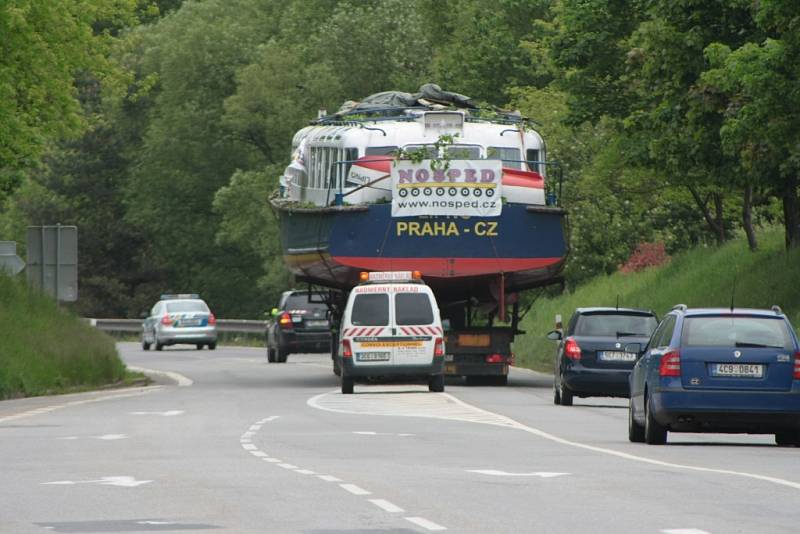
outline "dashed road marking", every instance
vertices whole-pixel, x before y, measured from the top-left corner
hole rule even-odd
[[[186,412],[182,410],[169,410],[161,412],[157,411],[142,411],[130,412],[131,415],[153,415],[165,417],[172,417],[176,416],[181,415]]]
[[[386,500],[382,499],[369,499],[370,502],[387,512],[392,513],[401,513],[405,511],[398,506]]]
[[[666,534],[710,534],[709,532],[698,529],[691,528],[687,529],[667,529],[661,530],[661,533]]]
[[[549,472],[532,472],[522,473],[508,472],[496,470],[467,470],[467,472],[493,476],[527,477],[551,478],[568,475],[571,473]]]
[[[430,531],[442,531],[447,530],[447,528],[424,518],[420,517],[406,517],[405,519],[410,522],[417,525]]]
[[[371,492],[353,484],[343,483],[338,485],[343,489],[355,495],[370,495]]]
[[[254,435],[264,423],[275,419],[279,416],[273,416],[264,419],[256,425],[252,425],[249,430],[241,435],[240,440],[241,447],[255,457],[259,457],[264,461],[302,475],[309,476],[313,475],[322,481],[337,483],[344,490],[356,496],[365,496],[372,495],[371,491],[354,484],[345,482],[339,478],[332,475],[318,474],[314,471],[309,469],[302,469],[295,465],[284,462],[276,458],[269,457],[268,453],[259,449],[251,442]],[[373,498],[368,501],[389,514],[396,514],[405,512],[402,508],[387,500],[378,498]],[[447,530],[445,527],[421,517],[405,517],[407,521],[427,530],[436,531]]]

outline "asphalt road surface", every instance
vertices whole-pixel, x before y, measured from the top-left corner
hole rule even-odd
[[[668,446],[635,445],[627,441],[627,401],[618,399],[577,399],[574,407],[553,406],[550,377],[521,370],[513,371],[507,387],[466,387],[459,381],[449,382],[445,394],[430,393],[420,385],[357,383],[354,396],[341,395],[327,355],[291,355],[287,364],[267,364],[264,349],[220,347],[215,351],[170,347],[161,352],[143,352],[137,344],[122,343],[119,351],[128,365],[166,372],[150,387],[0,402],[0,533],[212,532],[227,533],[420,533],[444,531],[459,533],[662,533],[667,534],[800,533],[800,449],[775,447],[771,436],[670,434]]]

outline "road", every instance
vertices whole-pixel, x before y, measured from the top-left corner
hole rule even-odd
[[[419,385],[357,384],[354,396],[342,396],[326,355],[292,355],[287,364],[267,364],[264,349],[221,347],[212,352],[169,347],[162,352],[144,352],[134,343],[120,343],[120,353],[128,365],[169,372],[149,387],[0,402],[0,533],[80,532],[361,533],[421,533],[443,531],[470,533],[661,533],[668,534],[795,533],[800,531],[800,449],[775,447],[771,436],[671,434],[667,447],[628,443],[626,401],[618,399],[577,399],[574,407],[553,406],[549,376],[514,369],[507,387],[465,387],[458,381],[449,383],[444,394],[430,393]]]

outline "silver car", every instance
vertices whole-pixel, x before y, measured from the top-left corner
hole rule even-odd
[[[195,294],[181,294],[179,295],[162,295],[160,301],[155,304],[143,324],[142,341],[142,350],[149,350],[150,346],[154,344],[156,350],[162,350],[165,345],[182,344],[194,344],[200,351],[205,344],[210,350],[216,349],[217,339],[216,318],[204,301]]]

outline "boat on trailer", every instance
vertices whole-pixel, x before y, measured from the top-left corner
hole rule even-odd
[[[346,291],[358,284],[360,271],[420,271],[444,309],[450,304],[479,303],[494,307],[496,315],[504,320],[506,305],[513,303],[515,292],[559,282],[568,251],[565,211],[558,204],[561,178],[547,159],[545,142],[529,121],[518,115],[480,110],[462,102],[435,102],[419,97],[410,105],[362,105],[330,116],[322,115],[294,135],[292,161],[281,178],[281,190],[270,201],[278,218],[284,261],[297,279],[314,285]]]

